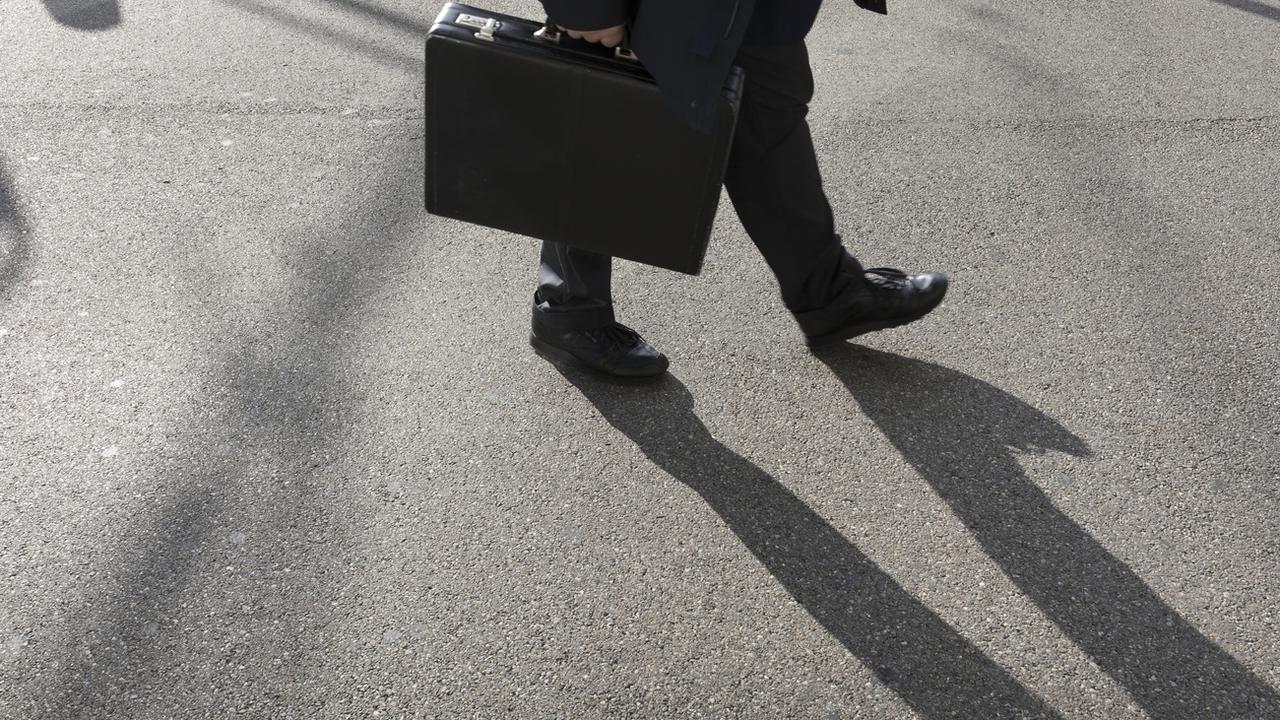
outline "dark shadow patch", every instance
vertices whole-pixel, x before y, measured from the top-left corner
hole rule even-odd
[[[1058,714],[907,591],[778,480],[716,440],[693,411],[692,396],[676,378],[667,376],[648,386],[619,385],[562,367],[559,371],[584,394],[608,422],[633,441],[650,460],[703,497],[742,542],[813,618],[923,718],[1058,718]]]
[[[79,30],[98,31],[112,29],[122,22],[119,4],[116,0],[42,0],[48,12],[59,24]]]
[[[1247,12],[1275,21],[1280,21],[1280,7],[1271,6],[1255,0],[1210,0],[1213,2]]]
[[[4,162],[0,158],[0,301],[6,300],[12,295],[14,288],[23,278],[31,261],[30,228],[22,213],[13,184],[5,169]]]
[[[956,514],[982,547],[1022,592],[1108,675],[1125,688],[1152,719],[1165,720],[1280,717],[1280,700],[1275,691],[1168,606],[1138,575],[1062,512],[1023,470],[1018,455],[1058,450],[1080,458],[1091,454],[1086,444],[1052,419],[1013,396],[971,376],[932,364],[847,344],[818,355],[848,389],[859,406]]]

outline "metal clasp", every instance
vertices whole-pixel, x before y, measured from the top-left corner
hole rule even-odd
[[[493,42],[495,38],[494,32],[501,27],[501,23],[493,19],[489,19],[481,29],[474,34],[477,38],[491,42]]]
[[[558,29],[550,25],[547,25],[533,33],[533,37],[537,38],[544,41],[554,43],[559,43],[561,35]]]
[[[495,39],[495,32],[502,27],[502,23],[492,18],[484,18],[467,14],[460,14],[455,21],[457,25],[478,28],[475,37],[492,43]]]
[[[632,49],[621,46],[616,46],[614,55],[616,59],[624,60],[634,62],[639,62],[638,56]]]

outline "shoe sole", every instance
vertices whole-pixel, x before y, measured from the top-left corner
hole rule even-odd
[[[536,354],[549,362],[558,365],[570,366],[589,371],[593,374],[615,381],[641,383],[655,380],[666,374],[666,368],[654,373],[645,375],[623,375],[612,373],[593,366],[585,362],[568,352],[539,339],[536,335],[530,334],[530,344]]]
[[[936,300],[917,314],[885,320],[846,326],[830,333],[806,339],[806,343],[809,349],[816,350],[871,332],[899,327],[920,319],[927,315],[940,305],[946,294],[945,290]]]

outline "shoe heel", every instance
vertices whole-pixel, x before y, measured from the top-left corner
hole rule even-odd
[[[581,363],[569,353],[539,339],[536,335],[531,333],[529,341],[531,346],[535,353],[544,359],[555,364],[575,366]]]

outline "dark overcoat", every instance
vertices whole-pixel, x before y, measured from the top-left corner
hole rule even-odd
[[[690,124],[706,131],[714,121],[715,103],[739,48],[744,42],[754,45],[784,44],[801,41],[813,25],[822,0],[541,0],[550,17],[559,25],[577,30],[595,30],[630,22],[632,47],[655,79],[673,110]],[[885,0],[853,0],[858,6],[885,14]]]

